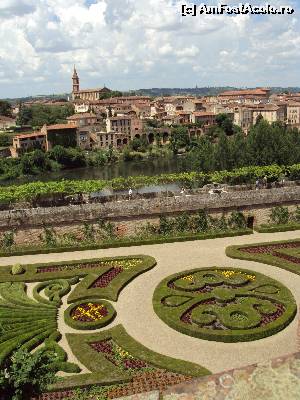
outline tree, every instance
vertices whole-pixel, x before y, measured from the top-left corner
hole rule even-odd
[[[71,158],[69,153],[67,149],[60,145],[56,145],[49,151],[48,156],[49,158],[54,160],[60,164],[66,165],[66,166],[71,164]]]
[[[0,100],[0,115],[10,117],[12,116],[12,109],[11,105],[8,101]]]
[[[21,107],[20,111],[19,112],[17,120],[17,124],[22,126],[25,125],[29,125],[31,124],[33,115],[32,110],[30,107]]]
[[[11,400],[29,400],[33,396],[41,394],[48,386],[56,381],[55,372],[51,370],[50,365],[53,361],[50,355],[45,352],[41,349],[32,354],[25,350],[19,348],[6,363],[5,368],[0,369],[0,399]]]
[[[223,133],[219,136],[219,140],[217,146],[216,144],[215,153],[215,163],[216,169],[221,170],[231,169],[233,163],[232,161],[231,146],[229,140],[226,135]]]
[[[208,172],[213,170],[215,162],[214,155],[214,146],[211,142],[208,137],[204,136],[199,138],[199,140],[193,143],[193,148],[186,157],[190,161],[193,168],[198,171]]]
[[[221,113],[216,116],[216,121],[218,126],[224,131],[226,135],[232,135],[234,132],[233,126],[233,122],[229,115],[225,113]]]
[[[179,150],[185,148],[189,145],[190,141],[188,130],[186,127],[179,126],[172,129],[170,141],[170,146],[174,154],[178,153]]]

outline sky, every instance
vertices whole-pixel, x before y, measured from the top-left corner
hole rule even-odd
[[[181,4],[201,3],[197,1],[191,2],[185,0],[0,0],[0,98],[70,92],[72,71],[75,63],[79,75],[81,88],[107,87],[117,90],[130,90],[155,87],[233,86],[244,87],[269,86],[300,86],[300,0],[268,0],[271,5],[292,5],[295,10],[295,14],[286,16],[214,15],[181,17]],[[252,5],[265,4],[263,0],[247,0]],[[227,0],[222,4],[235,5],[244,0],[234,1]],[[203,0],[208,5],[218,4],[218,0]]]

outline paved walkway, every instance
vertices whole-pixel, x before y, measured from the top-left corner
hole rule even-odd
[[[291,290],[297,301],[300,305],[300,276],[288,272],[279,268],[259,263],[242,260],[234,260],[226,257],[225,250],[226,246],[250,243],[269,241],[293,239],[300,237],[300,231],[282,233],[262,234],[256,233],[250,236],[227,238],[199,241],[103,250],[84,251],[76,252],[4,258],[0,258],[0,265],[19,263],[30,263],[66,261],[86,258],[146,254],[153,256],[157,261],[157,266],[152,270],[138,277],[123,290],[118,301],[115,305],[118,315],[114,323],[122,323],[132,337],[154,351],[173,357],[194,362],[203,366],[216,373],[231,369],[266,361],[276,357],[297,352],[297,328],[299,313],[292,323],[284,330],[271,337],[252,342],[227,344],[202,340],[184,335],[170,328],[155,315],[152,306],[152,297],[154,290],[161,280],[167,276],[190,268],[218,266],[248,268],[265,274],[280,281]],[[66,332],[70,329],[66,327]]]

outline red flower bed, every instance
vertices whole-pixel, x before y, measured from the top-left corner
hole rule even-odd
[[[270,315],[264,315],[261,321],[260,326],[264,326],[274,321],[283,315],[284,311],[285,311],[285,307],[284,306],[280,304],[276,304],[277,308],[277,311],[274,313]]]
[[[81,269],[79,270],[86,269],[95,269],[103,266],[105,266],[98,263],[88,263],[84,264],[72,265],[49,266],[41,267],[37,269],[37,273],[57,272],[67,271]]]
[[[293,248],[300,248],[300,242],[287,242],[287,243],[267,244],[269,245],[255,246],[243,247],[239,248],[239,250],[244,252],[256,254],[262,254],[271,253],[276,250],[282,249]]]
[[[90,287],[91,288],[104,288],[108,286],[114,278],[120,274],[122,271],[123,273],[123,268],[121,267],[115,267],[106,272],[97,279]]]
[[[126,369],[137,369],[146,368],[148,364],[143,361],[138,359],[126,359],[123,364]]]
[[[113,354],[113,349],[111,341],[110,340],[105,340],[97,342],[92,343],[88,344],[96,351],[100,353],[111,354]]]

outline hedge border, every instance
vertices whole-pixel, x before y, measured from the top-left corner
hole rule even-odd
[[[110,242],[99,244],[93,244],[65,247],[41,248],[33,248],[17,250],[13,250],[8,252],[4,251],[0,251],[0,257],[6,257],[41,254],[58,253],[89,250],[106,249],[128,247],[147,245],[170,243],[211,239],[227,237],[243,236],[253,234],[252,229],[242,229],[240,230],[233,230],[203,234],[187,235],[168,237],[160,237],[149,239],[130,241],[131,240],[125,241]]]
[[[279,258],[273,256],[269,254],[252,254],[244,252],[239,249],[249,247],[265,246],[275,244],[290,243],[299,242],[299,249],[300,247],[300,239],[291,239],[289,240],[281,241],[263,242],[251,244],[237,245],[230,246],[225,249],[226,256],[235,259],[239,259],[251,261],[258,262],[278,267],[293,273],[300,275],[300,267],[292,263],[287,260],[283,260]]]
[[[90,298],[88,301],[92,303],[102,303],[107,309],[108,315],[102,319],[92,322],[82,322],[74,320],[71,316],[71,313],[75,307],[77,307],[85,303],[85,300],[75,302],[67,308],[64,313],[64,320],[67,325],[74,329],[81,330],[93,330],[103,328],[112,322],[116,316],[116,312],[113,306],[108,302],[104,300],[100,297],[96,298]]]
[[[161,299],[173,293],[172,290],[167,287],[168,282],[175,278],[193,273],[197,271],[212,270],[212,268],[197,268],[190,270],[182,271],[171,275],[161,281],[157,286],[154,292],[152,301],[154,310],[160,319],[173,329],[189,336],[211,341],[217,341],[229,343],[252,341],[271,336],[280,331],[281,331],[291,323],[295,317],[297,312],[297,305],[293,295],[289,289],[278,281],[272,278],[266,277],[283,287],[285,293],[288,293],[293,302],[281,301],[286,305],[285,320],[280,323],[280,318],[268,324],[267,328],[262,329],[258,328],[253,328],[257,331],[253,333],[253,329],[241,330],[235,329],[234,332],[230,331],[214,331],[210,332],[200,331],[201,328],[195,328],[191,325],[187,326],[183,323],[179,323],[177,317],[173,317],[170,313],[165,313],[165,310],[161,304]],[[264,275],[258,272],[242,268],[212,267],[221,270],[238,270],[249,274],[253,274],[264,277]],[[191,306],[198,301],[194,301],[194,303],[191,302],[190,306]],[[184,312],[185,307],[180,311]],[[184,291],[182,295],[184,298]]]
[[[300,224],[291,224],[273,225],[269,225],[265,224],[265,225],[256,226],[255,225],[254,230],[260,233],[271,233],[280,232],[293,231],[300,230]]]
[[[102,261],[110,261],[131,259],[135,258],[139,258],[143,260],[142,266],[145,267],[140,269],[144,272],[152,268],[156,265],[156,261],[153,257],[144,255],[129,255],[131,256],[102,257],[83,259],[48,263],[26,264],[22,265],[26,269],[25,274],[12,276],[10,273],[12,265],[0,266],[0,283],[5,282],[42,282],[50,280],[72,278],[75,276],[84,277],[91,274],[99,273],[101,276],[107,269],[104,267],[99,267],[99,269],[76,269],[64,271],[47,272],[38,274],[36,273],[37,269],[41,267],[62,266],[68,265],[69,266],[90,263],[94,263]],[[120,290],[131,281],[127,281],[119,290]],[[114,281],[110,284],[114,285]],[[118,276],[115,281],[116,283]]]
[[[100,385],[119,384],[125,383],[131,381],[131,375],[127,372],[115,371],[117,370],[112,364],[107,361],[103,355],[94,351],[87,343],[108,339],[112,339],[121,347],[136,357],[158,368],[166,369],[173,372],[194,377],[203,377],[212,373],[205,368],[193,363],[169,357],[155,352],[145,347],[130,336],[122,325],[118,325],[108,330],[93,334],[66,334],[67,340],[72,351],[76,358],[92,372],[92,373],[75,376],[65,377],[63,381],[51,386],[49,390],[64,390],[76,387],[85,387],[96,384]]]

